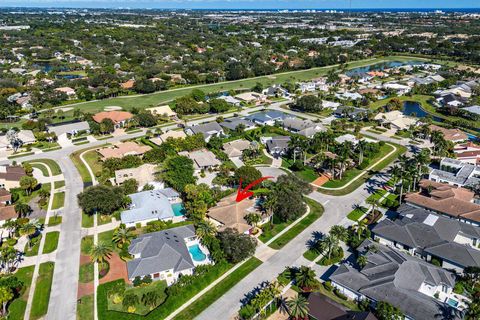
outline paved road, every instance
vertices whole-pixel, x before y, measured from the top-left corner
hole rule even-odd
[[[200,320],[223,319],[232,319],[236,314],[241,306],[241,300],[245,298],[245,295],[257,286],[264,281],[271,281],[288,266],[299,266],[305,262],[303,254],[306,250],[306,244],[312,237],[313,233],[318,232],[328,232],[331,226],[346,223],[346,215],[353,209],[355,205],[366,199],[373,190],[381,181],[385,181],[385,177],[381,174],[373,177],[358,189],[348,195],[338,197],[326,195],[316,192],[311,193],[308,197],[324,205],[325,211],[324,215],[311,225],[279,251],[278,251],[256,269],[238,283],[200,314],[196,319]]]

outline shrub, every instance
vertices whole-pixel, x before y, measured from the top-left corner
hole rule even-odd
[[[333,291],[336,296],[344,300],[348,300],[348,297],[340,292],[336,287]]]
[[[438,258],[432,257],[431,262],[430,260],[431,264],[432,264],[436,266],[441,267],[442,263],[441,262]]]
[[[362,163],[357,167],[361,170],[362,170],[366,169],[370,164],[370,160],[368,159],[364,159]]]
[[[461,282],[457,282],[454,287],[453,291],[458,294],[463,294],[464,290],[463,283]]]
[[[326,266],[338,263],[339,262],[343,259],[344,254],[343,249],[339,247],[336,251],[334,251],[329,260],[325,255],[319,262],[319,264],[322,265]]]
[[[324,281],[324,286],[326,290],[331,291],[332,291],[333,287],[330,281],[326,281],[325,283]]]

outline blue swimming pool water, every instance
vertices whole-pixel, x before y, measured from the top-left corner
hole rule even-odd
[[[191,255],[194,261],[200,262],[205,260],[206,259],[206,255],[203,253],[198,244],[195,244],[195,245],[188,247],[189,252]]]
[[[181,203],[176,203],[171,205],[175,216],[184,216],[186,212],[183,204]]]
[[[455,308],[457,307],[459,302],[453,299],[449,298],[447,301],[447,303],[451,306]]]

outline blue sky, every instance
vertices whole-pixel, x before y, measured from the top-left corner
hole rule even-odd
[[[350,7],[350,0],[0,0],[0,7],[5,6],[54,7],[104,7],[117,8],[121,7],[138,8],[183,8],[206,9],[219,8],[242,9],[251,9],[302,8],[306,9],[313,8],[336,8],[341,9]],[[371,0],[351,0],[352,8],[480,8],[480,0]]]

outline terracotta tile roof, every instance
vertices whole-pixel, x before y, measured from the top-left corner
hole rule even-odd
[[[12,201],[11,200],[11,196],[10,192],[3,188],[1,189],[0,190],[0,202]]]
[[[124,89],[129,89],[133,88],[133,87],[135,83],[135,81],[131,79],[132,80],[129,80],[125,82],[120,84],[120,86]]]
[[[0,221],[4,221],[10,219],[18,217],[15,211],[14,206],[5,206],[1,207],[0,205]]]
[[[438,131],[442,133],[443,133],[445,140],[455,141],[466,140],[468,139],[468,136],[462,131],[458,129],[448,129],[435,125],[430,125],[429,127],[431,131]]]
[[[250,199],[246,199],[240,202],[236,202],[236,193],[231,196],[225,198],[220,201],[216,206],[212,208],[207,212],[207,216],[223,225],[220,229],[232,228],[235,229],[240,233],[243,233],[249,230],[251,227],[245,219],[246,215],[252,211],[247,211],[255,205],[255,200]]]
[[[115,124],[117,124],[123,121],[131,119],[134,115],[129,112],[123,111],[105,111],[97,113],[93,116],[93,120],[97,122],[99,124],[102,120],[107,118],[112,120]]]
[[[26,174],[22,166],[14,166],[6,165],[8,166],[4,166],[4,170],[0,170],[0,179],[2,179],[8,181],[19,181],[21,177],[25,176]]]
[[[142,155],[148,151],[152,148],[148,146],[139,145],[134,142],[125,142],[123,143],[119,143],[111,147],[104,148],[99,150],[98,151],[104,159],[115,158],[121,158],[127,155]]]
[[[471,191],[463,188],[458,188],[444,184],[426,180],[422,180],[420,183],[421,188],[425,190],[431,186],[433,189],[429,195],[424,193],[411,193],[406,195],[405,200],[408,203],[454,217],[468,219],[474,221],[480,222],[480,205],[471,202],[474,195]]]

